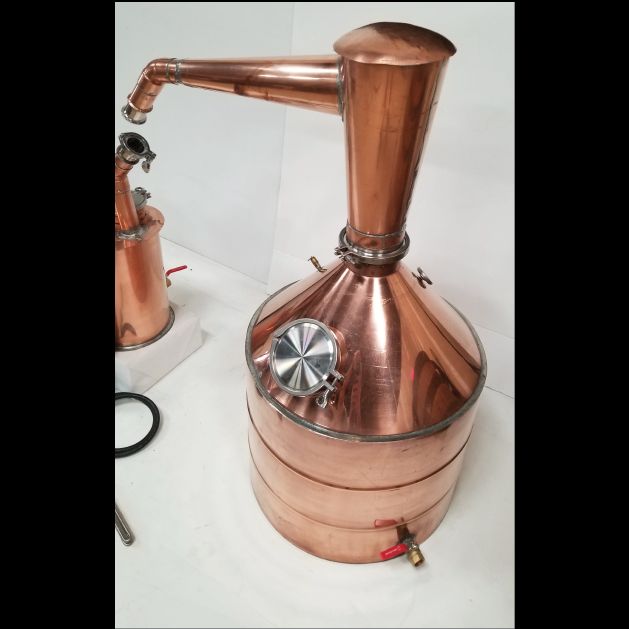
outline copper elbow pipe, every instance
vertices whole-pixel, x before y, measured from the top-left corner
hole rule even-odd
[[[125,118],[131,123],[140,124],[146,122],[146,114],[152,110],[155,99],[165,83],[180,84],[198,88],[232,93],[325,112],[338,114],[338,60],[337,55],[278,58],[202,60],[170,59],[157,59],[149,63],[142,72],[136,85],[128,97],[128,102],[122,111]]]

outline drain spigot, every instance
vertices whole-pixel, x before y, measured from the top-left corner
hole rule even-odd
[[[404,542],[408,548],[407,553],[407,557],[410,563],[415,567],[419,566],[420,564],[424,562],[424,557],[418,545],[413,538],[407,538]]]
[[[406,553],[406,554],[409,561],[415,568],[425,561],[424,557],[413,536],[407,536],[399,543],[381,552],[380,555],[383,560],[389,559]]]

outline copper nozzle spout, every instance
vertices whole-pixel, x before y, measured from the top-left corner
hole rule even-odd
[[[136,109],[128,102],[121,110],[123,117],[129,122],[136,124],[144,124],[147,118],[146,114]]]
[[[414,567],[418,567],[420,564],[424,562],[424,558],[418,545],[415,544],[411,547],[410,547],[407,553],[407,557],[409,561]]]
[[[278,58],[205,60],[159,59],[152,61],[144,68],[122,111],[124,118],[135,124],[143,124],[146,120],[146,114],[152,110],[154,101],[165,83],[171,83],[211,90],[227,92],[325,112],[338,114],[338,59],[336,55]]]
[[[140,134],[128,132],[119,136],[120,144],[115,153],[115,217],[117,228],[122,231],[132,230],[139,226],[139,219],[128,179],[128,173],[135,165],[143,159],[142,167],[147,172],[150,168],[150,164],[156,155],[151,151],[147,141]]]

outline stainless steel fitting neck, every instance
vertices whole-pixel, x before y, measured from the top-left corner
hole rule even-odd
[[[355,265],[367,264],[379,266],[391,264],[400,260],[407,254],[410,244],[410,239],[406,231],[402,242],[397,248],[386,250],[374,250],[363,248],[349,242],[346,233],[346,229],[344,226],[339,235],[339,244],[335,251],[335,255],[348,262]]]
[[[142,167],[145,172],[149,172],[151,163],[155,159],[156,154],[152,152],[146,139],[142,136],[136,133],[130,132],[120,134],[119,138],[120,144],[116,152],[119,157],[127,163],[132,165],[136,164],[143,159]]]

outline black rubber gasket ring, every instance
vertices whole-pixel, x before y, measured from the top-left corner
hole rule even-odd
[[[130,456],[144,448],[154,437],[160,425],[160,414],[158,409],[154,402],[145,396],[136,393],[128,392],[115,392],[115,401],[128,398],[138,400],[148,407],[151,412],[153,420],[152,426],[146,436],[136,443],[122,448],[115,448],[115,458]]]

